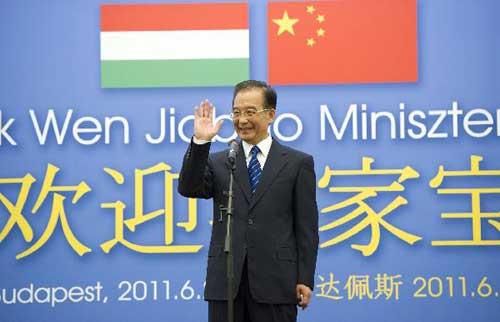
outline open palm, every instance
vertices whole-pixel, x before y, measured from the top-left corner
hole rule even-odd
[[[213,122],[213,106],[208,100],[204,100],[195,110],[194,117],[194,134],[196,138],[202,140],[211,141],[213,137],[217,134],[221,127],[223,120],[219,120],[215,125]]]

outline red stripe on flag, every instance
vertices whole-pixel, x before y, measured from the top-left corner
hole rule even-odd
[[[248,29],[248,8],[246,3],[200,3],[196,4],[117,4],[101,5],[101,31],[150,31],[173,30],[211,30],[234,29]]]
[[[269,3],[268,10],[268,75],[270,84],[364,83],[381,82],[416,82],[418,77],[417,60],[417,27],[416,0],[329,0],[331,1],[277,2]],[[279,26],[276,22],[277,18],[283,20],[285,9],[289,19],[299,19],[293,26],[294,35],[286,30],[279,35]],[[308,13],[307,6],[312,6]],[[308,39],[313,43],[308,46]]]

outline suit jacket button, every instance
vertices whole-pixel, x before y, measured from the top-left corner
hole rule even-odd
[[[248,219],[248,223],[249,225],[253,225],[254,222],[253,219],[249,218],[251,219]]]

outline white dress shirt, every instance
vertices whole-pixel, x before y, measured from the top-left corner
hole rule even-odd
[[[272,143],[272,139],[270,135],[268,135],[268,136],[257,144],[258,147],[260,151],[257,155],[257,159],[260,163],[261,169],[263,169],[269,153]],[[247,168],[249,164],[249,163],[251,159],[251,150],[254,145],[252,145],[244,141],[242,141],[243,150],[245,155],[246,162]]]
[[[272,138],[269,134],[268,136],[257,144],[260,151],[257,155],[257,159],[260,163],[261,169],[263,169],[269,153],[272,143]],[[254,145],[252,145],[242,140],[243,151],[245,155],[246,162],[247,168],[251,158],[251,150]],[[209,143],[209,141],[198,139],[193,136],[193,142],[196,144],[204,144]]]

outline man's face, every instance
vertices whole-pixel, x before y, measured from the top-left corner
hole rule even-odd
[[[261,88],[253,88],[240,91],[235,97],[233,107],[233,113],[240,114],[240,116],[233,119],[234,127],[239,137],[248,143],[254,145],[266,138],[268,134],[267,129],[269,125],[273,120],[275,115],[274,109],[263,111],[262,110],[266,109],[265,105],[264,92]],[[250,113],[255,112],[253,116],[249,117],[245,113]]]

